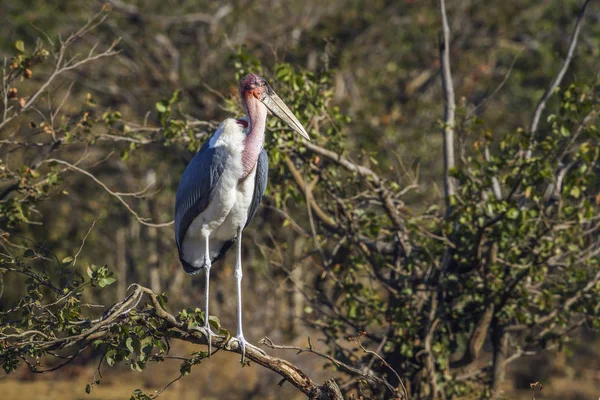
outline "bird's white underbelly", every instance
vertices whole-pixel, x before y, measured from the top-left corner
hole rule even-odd
[[[182,243],[183,257],[189,263],[200,268],[204,265],[205,247],[205,238],[208,234],[210,247],[209,254],[212,260],[218,255],[224,243],[236,237],[239,229],[245,226],[254,192],[256,168],[244,180],[240,181],[243,172],[241,156],[241,151],[228,145],[226,135],[220,140],[227,149],[230,154],[208,207],[193,220],[186,233]]]
[[[252,201],[254,191],[256,170],[254,169],[247,178],[237,184],[235,188],[224,193],[224,203],[232,207],[223,207],[223,209],[227,208],[230,210],[219,223],[209,223],[209,227],[212,228],[210,232],[210,238],[214,241],[227,241],[237,236],[237,231],[245,226],[248,216],[249,209]]]

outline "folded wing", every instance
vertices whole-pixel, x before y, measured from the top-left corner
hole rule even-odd
[[[196,154],[191,161],[184,172],[179,185],[176,196],[175,213],[175,237],[180,259],[187,271],[188,268],[195,269],[182,258],[182,248],[183,240],[188,229],[193,220],[208,207],[214,195],[214,191],[223,172],[225,165],[227,154],[226,150],[221,147],[210,147],[208,141]]]

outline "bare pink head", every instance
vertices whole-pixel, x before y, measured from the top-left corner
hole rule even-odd
[[[269,92],[273,92],[265,79],[256,74],[249,74],[240,80],[240,93],[244,101],[248,101],[252,97],[261,101],[261,103]]]
[[[260,108],[255,100],[257,100],[274,114],[281,119],[295,131],[306,139],[310,140],[308,135],[302,125],[285,104],[273,90],[266,80],[258,75],[251,73],[242,78],[240,82],[240,94],[244,103],[245,108],[250,120],[252,121],[254,111],[258,112]]]

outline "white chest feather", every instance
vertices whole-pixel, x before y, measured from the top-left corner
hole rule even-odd
[[[245,180],[239,180],[243,176],[242,155],[243,146],[245,135],[244,128],[237,123],[235,119],[226,119],[209,142],[209,147],[217,147],[221,146],[228,152],[225,166],[215,189],[214,194],[207,208],[194,219],[187,231],[182,244],[184,258],[193,265],[202,266],[205,253],[205,238],[208,234],[210,245],[209,253],[212,259],[217,256],[224,242],[235,238],[239,229],[245,226],[254,191],[256,167]]]

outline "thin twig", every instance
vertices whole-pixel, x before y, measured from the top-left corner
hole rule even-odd
[[[358,345],[364,352],[373,356],[380,360],[381,363],[393,373],[396,377],[398,381],[401,386],[405,396],[405,399],[408,400],[409,398],[408,392],[400,376],[389,364],[385,359],[378,354],[378,352],[366,349],[362,343],[359,339],[355,341]]]
[[[490,100],[493,97],[501,90],[508,80],[516,62],[524,50],[522,49],[515,55],[503,79],[499,85],[495,88],[493,92],[466,114],[465,118],[467,120],[477,112],[480,108],[484,106],[486,102]]]
[[[370,374],[366,374],[358,369],[351,366],[326,354],[316,350],[315,351],[309,337],[309,347],[305,348],[295,346],[281,345],[274,344],[270,338],[266,337],[261,339],[260,343],[274,349],[293,350],[297,351],[299,354],[305,352],[311,353],[317,355],[330,361],[341,370],[356,376],[359,376],[383,386],[387,388],[392,394],[397,394],[397,389],[395,388],[384,379]]]
[[[53,163],[53,162],[64,165],[73,170],[83,174],[90,178],[104,189],[108,193],[112,196],[118,199],[125,207],[136,219],[140,223],[147,226],[154,227],[164,227],[172,225],[174,221],[163,223],[156,224],[148,222],[147,223],[148,219],[140,217],[137,212],[132,209],[127,202],[123,199],[121,195],[111,190],[101,181],[89,172],[74,165],[63,160],[55,159],[48,159],[43,162],[46,163]]]
[[[95,226],[97,222],[102,216],[102,214],[95,219],[90,227],[87,232],[82,241],[82,243],[79,249],[75,255],[74,257],[72,266],[75,267],[77,260],[78,257],[82,250],[89,235]]]

